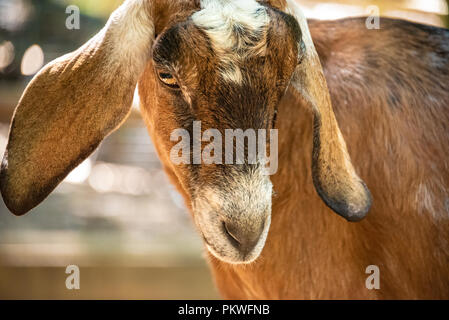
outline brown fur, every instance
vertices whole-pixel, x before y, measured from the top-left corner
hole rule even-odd
[[[375,201],[370,214],[366,220],[357,224],[350,224],[330,213],[313,189],[310,153],[312,146],[312,118],[305,108],[297,107],[301,100],[291,88],[279,107],[278,126],[280,133],[280,170],[272,179],[277,196],[273,198],[272,224],[267,242],[260,258],[252,265],[228,265],[210,255],[210,262],[218,288],[225,298],[238,299],[304,299],[381,298],[386,299],[449,298],[449,229],[447,205],[449,181],[447,162],[448,121],[447,108],[449,104],[447,72],[435,68],[428,59],[418,58],[443,50],[444,43],[435,36],[434,41],[429,34],[440,32],[403,22],[382,19],[384,30],[369,31],[362,27],[365,19],[350,19],[333,22],[310,21],[310,29],[323,65],[336,115],[357,170],[371,188]],[[153,130],[165,127],[145,117],[169,175],[189,205],[190,197],[180,182],[183,178],[170,169],[170,161],[166,158],[167,150],[162,149],[166,144]],[[366,266],[379,265],[381,273],[381,289],[371,291],[365,288]],[[144,105],[154,105],[148,101],[155,89],[149,86],[151,76],[144,75],[141,90]],[[427,193],[431,198],[432,204],[425,204]],[[425,191],[420,188],[420,184],[426,184]],[[432,95],[439,100],[430,100]]]
[[[420,27],[404,22],[382,19],[382,31],[368,31],[363,27],[364,19],[349,19],[335,22],[310,21],[309,26],[319,54],[322,60],[336,115],[357,170],[367,183],[375,199],[369,216],[360,223],[350,224],[329,213],[314,191],[310,171],[310,156],[312,128],[310,114],[295,106],[297,99],[291,91],[285,98],[279,113],[280,143],[280,170],[272,179],[278,196],[273,199],[272,225],[266,245],[259,260],[250,266],[229,266],[211,257],[211,264],[218,287],[226,298],[241,299],[333,299],[337,298],[428,299],[449,297],[449,212],[447,204],[449,184],[448,150],[449,102],[448,52],[442,39],[433,34],[440,32],[448,38],[448,33],[427,27]],[[371,291],[365,288],[365,267],[373,264],[380,267],[381,289]],[[435,51],[446,57],[444,69],[439,69],[428,59]],[[425,184],[433,203],[427,206],[420,194],[420,184]],[[393,95],[399,99],[393,104]]]
[[[210,255],[210,262],[217,285],[225,298],[247,299],[328,298],[449,298],[449,199],[448,148],[449,60],[448,31],[383,18],[381,30],[366,30],[363,18],[328,22],[310,21],[310,28],[324,72],[307,37],[305,23],[299,18],[305,47],[299,45],[297,26],[291,19],[275,10],[270,10],[271,28],[264,39],[267,49],[246,57],[242,67],[243,86],[223,82],[218,73],[220,62],[203,30],[185,19],[198,9],[198,1],[176,2],[129,0],[124,6],[125,11],[117,11],[106,29],[80,50],[47,66],[33,81],[21,100],[15,114],[0,179],[2,194],[9,208],[18,215],[38,204],[76,164],[86,157],[107,134],[122,122],[128,112],[134,86],[138,78],[144,118],[168,175],[185,199],[191,212],[193,199],[208,186],[219,187],[226,197],[236,190],[254,199],[258,193],[235,184],[238,179],[256,169],[247,164],[242,166],[192,165],[175,166],[168,157],[174,142],[170,142],[170,133],[178,127],[189,129],[193,120],[202,120],[203,128],[271,128],[278,108],[279,150],[279,172],[271,178],[276,193],[272,201],[271,227],[265,247],[259,259],[248,265],[230,265]],[[359,211],[362,218],[369,206],[367,193],[352,167],[343,138],[339,137],[339,124],[357,173],[363,177],[372,191],[374,205],[367,219],[357,224],[350,224],[332,213],[315,192],[314,187],[329,206],[351,221],[350,211]],[[238,222],[241,235],[265,221],[267,211],[257,214],[241,209],[242,203],[229,202],[235,210],[227,218]],[[381,273],[381,290],[368,291],[365,286],[366,266],[379,265]],[[183,90],[167,89],[157,77],[160,71],[174,74]],[[137,53],[119,45],[133,35],[139,40]],[[159,35],[152,50],[154,62],[146,55],[155,35]],[[285,7],[285,1],[269,1],[277,9]],[[137,16],[129,20],[122,12],[131,12]],[[199,224],[199,231],[204,233],[205,226]]]

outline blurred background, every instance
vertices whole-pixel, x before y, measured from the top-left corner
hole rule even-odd
[[[0,299],[215,299],[219,297],[214,287],[204,256],[202,243],[184,206],[183,201],[169,183],[165,176],[140,116],[138,96],[136,95],[132,114],[124,125],[107,139],[91,157],[70,174],[48,199],[26,216],[19,218],[11,215],[0,199]],[[0,0],[0,152],[2,156],[6,145],[10,119],[24,89],[35,73],[46,63],[61,55],[77,48],[99,31],[112,11],[121,4],[121,0]],[[395,17],[448,28],[448,0],[379,0],[375,1],[355,0],[325,1],[299,0],[307,17],[318,19],[336,19],[348,16],[361,16],[370,14],[372,4],[378,7],[382,16]],[[65,267],[72,264],[81,267],[81,290],[67,290],[65,286]],[[67,13],[66,9],[71,4],[80,8],[80,29],[69,30],[66,26]]]

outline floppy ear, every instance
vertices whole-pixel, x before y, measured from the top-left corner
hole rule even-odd
[[[351,162],[343,137],[341,133],[332,108],[330,96],[321,64],[310,35],[306,20],[297,4],[292,0],[287,0],[286,12],[292,14],[298,22],[302,33],[302,43],[300,47],[303,52],[303,60],[296,70],[292,80],[292,85],[310,106],[314,114],[314,120],[312,169],[313,181],[318,194],[328,206],[341,216],[350,221],[358,221],[364,218],[368,212],[372,202],[370,192],[363,181],[357,175]]]
[[[91,154],[105,137],[120,126],[130,112],[134,89],[149,57],[154,34],[153,13],[155,12],[154,1],[144,0],[128,0],[113,13],[104,29],[78,50],[51,62],[38,73],[27,87],[15,111],[11,125],[7,147],[1,167],[0,180],[1,192],[6,205],[15,215],[22,215],[40,203],[65,178],[67,174]]]

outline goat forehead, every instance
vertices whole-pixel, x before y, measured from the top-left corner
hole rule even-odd
[[[213,49],[222,61],[222,75],[224,79],[236,82],[241,82],[242,78],[238,63],[247,56],[263,55],[266,48],[266,34],[270,20],[267,8],[260,4],[254,0],[230,0],[216,1],[210,0],[201,0],[201,10],[192,15],[192,20],[194,24],[205,31],[211,42]]]
[[[222,45],[225,47],[233,44],[237,39],[239,29],[242,28],[251,32],[257,32],[266,27],[270,22],[266,7],[253,0],[225,0],[221,1],[205,0],[201,0],[201,10],[192,15],[193,22],[199,27],[204,29],[210,35],[212,39],[217,41],[216,45]]]

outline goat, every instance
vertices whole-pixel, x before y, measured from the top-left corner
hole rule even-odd
[[[168,176],[183,197],[204,241],[215,282],[223,297],[236,299],[449,298],[449,173],[447,144],[449,135],[449,31],[399,20],[381,19],[381,30],[366,30],[364,19],[356,18],[333,21],[307,21],[293,0],[239,1],[195,0],[127,0],[110,18],[105,28],[81,48],[52,62],[36,75],[25,91],[14,114],[0,176],[0,187],[6,206],[17,215],[22,215],[44,200],[69,172],[93,152],[104,138],[123,123],[129,113],[134,90],[138,82],[143,117]],[[169,154],[175,143],[169,136],[177,127],[190,131],[194,120],[200,120],[204,130],[210,128],[278,128],[279,132],[279,171],[269,179],[263,165],[172,164]],[[380,290],[367,290],[365,270],[370,264],[380,267]],[[329,215],[331,209],[340,215]]]

